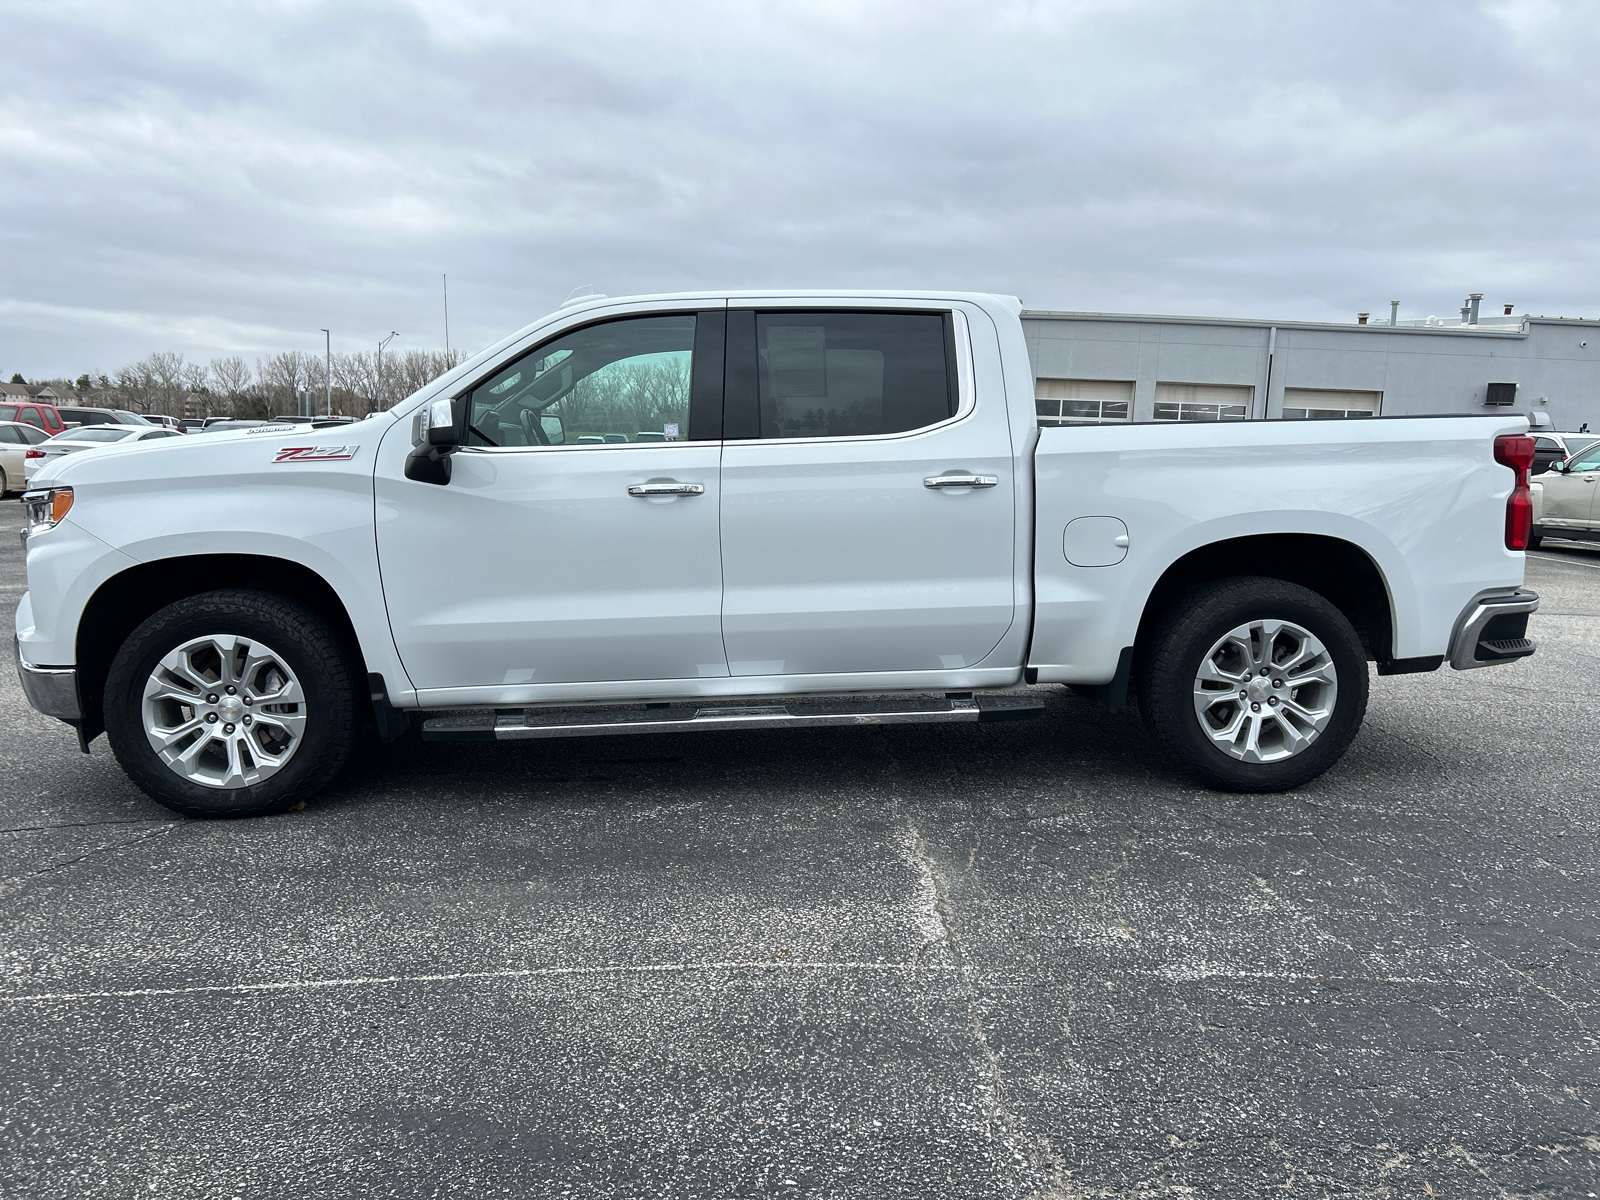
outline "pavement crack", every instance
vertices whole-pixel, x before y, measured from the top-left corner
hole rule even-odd
[[[1042,1136],[1030,1141],[1019,1136],[1019,1122],[1007,1100],[1000,1054],[992,1046],[983,1022],[975,972],[968,961],[955,928],[954,907],[948,886],[940,874],[915,823],[907,817],[904,843],[907,857],[921,879],[924,902],[924,932],[933,935],[931,941],[942,946],[955,968],[955,978],[967,1006],[968,1028],[983,1066],[987,1138],[1009,1150],[1012,1158],[1026,1160],[1040,1182],[1032,1194],[1040,1200],[1065,1200],[1073,1194],[1066,1190],[1058,1165],[1060,1160],[1047,1139]]]
[[[74,857],[25,873],[0,880],[0,898],[9,897],[40,878],[63,871],[103,854],[123,850],[141,842],[164,836],[183,822],[175,821],[164,824],[153,830],[145,830],[132,836],[103,844]]]

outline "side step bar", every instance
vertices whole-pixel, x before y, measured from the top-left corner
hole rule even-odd
[[[436,717],[423,722],[422,738],[431,741],[494,741],[522,739],[723,730],[901,724],[960,723],[1026,720],[1044,716],[1044,701],[1030,696],[980,695],[975,698],[794,700],[773,703],[713,705],[703,703],[631,705],[611,708],[502,710]]]

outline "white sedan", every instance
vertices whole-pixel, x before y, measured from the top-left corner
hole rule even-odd
[[[178,430],[161,427],[152,428],[147,425],[117,425],[87,426],[69,429],[26,450],[24,458],[24,482],[31,480],[35,473],[49,461],[64,454],[94,449],[108,445],[183,436]]]
[[[51,435],[31,424],[16,422],[0,422],[0,499],[12,491],[20,490],[26,484],[25,455],[29,448],[46,440]]]

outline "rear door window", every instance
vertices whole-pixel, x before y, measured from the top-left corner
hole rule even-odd
[[[754,362],[738,363],[737,339],[752,317],[747,313],[729,313],[729,408],[755,401],[755,413],[745,413],[736,433],[731,413],[727,435],[768,439],[845,438],[904,433],[943,422],[957,413],[957,398],[953,332],[949,315],[935,312],[893,312],[802,311],[753,313]],[[755,379],[735,380],[749,371]]]
[[[22,408],[18,421],[43,429],[45,424],[40,410],[32,405]]]

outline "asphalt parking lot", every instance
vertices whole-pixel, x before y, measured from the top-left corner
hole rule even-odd
[[[1583,1197],[1600,1193],[1600,729],[1600,550],[1551,543],[1529,559],[1540,654],[1508,669],[1375,679],[1367,727],[1340,768],[1299,793],[1251,798],[1202,791],[1164,766],[1133,715],[1109,716],[1058,690],[1048,721],[984,727],[848,729],[492,746],[407,744],[373,753],[302,812],[234,823],[179,821],[131,787],[101,741],[83,758],[68,729],[30,711],[8,666],[0,685],[0,1194],[35,1197],[629,1196],[1002,1197],[1298,1196]],[[0,505],[0,604],[8,615],[24,587],[14,502]]]

